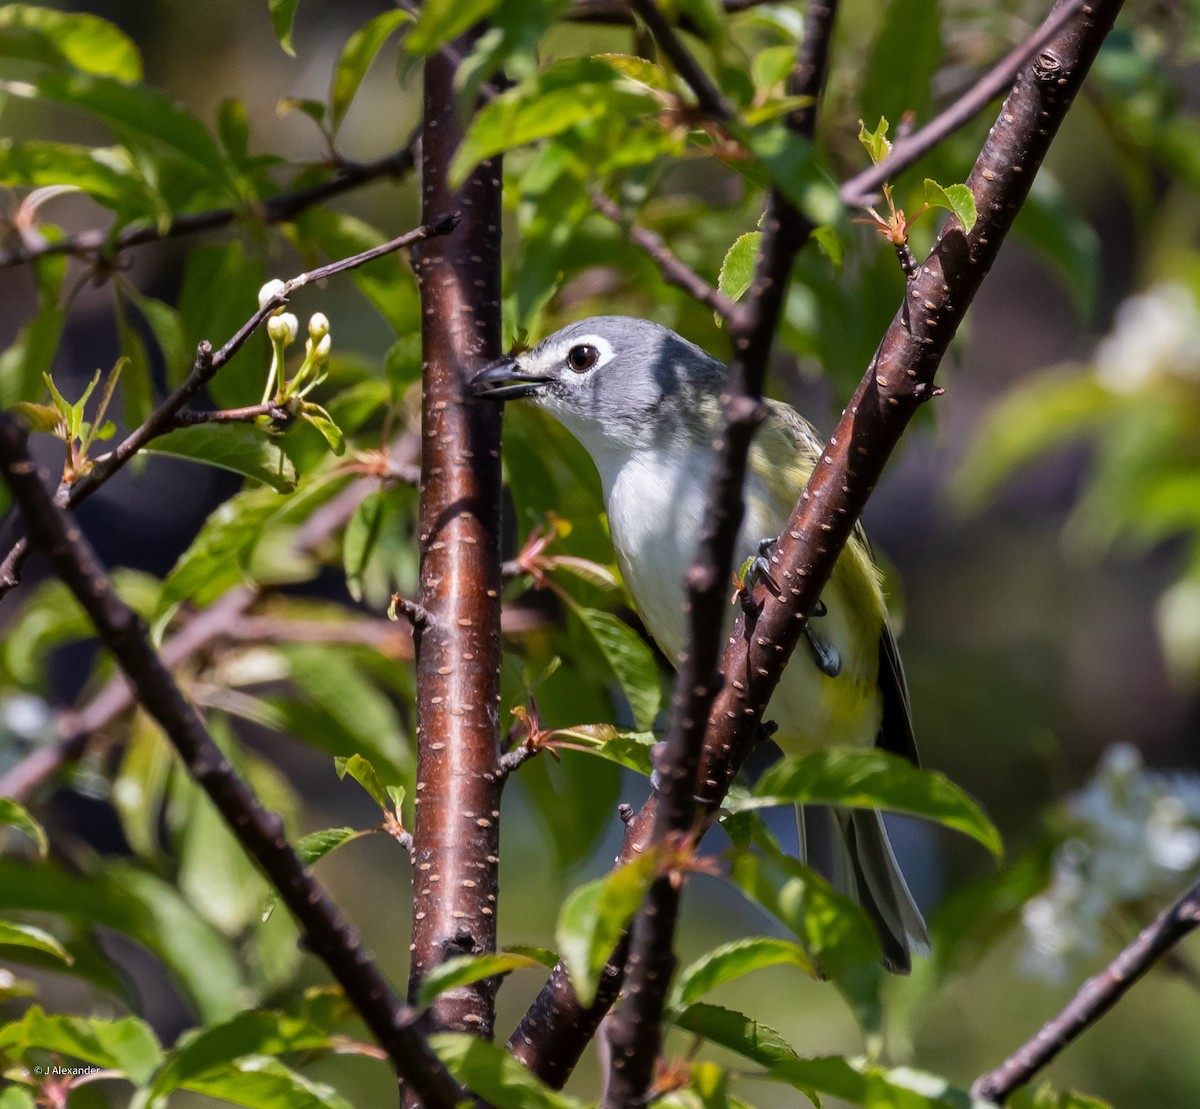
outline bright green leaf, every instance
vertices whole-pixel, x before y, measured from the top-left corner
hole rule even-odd
[[[48,840],[44,829],[32,816],[25,807],[10,798],[0,797],[0,825],[10,825],[18,828],[36,843],[39,855],[45,859],[48,851]]]
[[[372,490],[360,503],[346,528],[343,539],[342,556],[347,588],[352,598],[361,603],[363,596],[363,574],[378,536],[384,508],[384,493]]]
[[[278,438],[250,424],[232,423],[207,423],[178,428],[155,439],[144,449],[145,453],[168,455],[229,470],[271,487],[281,493],[288,493],[296,488],[298,478],[294,464],[280,446]]]
[[[421,980],[417,1001],[417,1005],[422,1008],[428,1006],[438,995],[447,990],[474,983],[484,979],[508,974],[517,969],[538,968],[542,966],[541,961],[522,954],[510,952],[505,954],[465,955],[449,959],[430,970]]]
[[[502,1109],[586,1109],[583,1102],[553,1090],[531,1074],[515,1057],[502,1048],[471,1035],[455,1033],[438,1033],[430,1037],[431,1045],[456,1079],[486,1103]]]
[[[29,1051],[49,1051],[96,1066],[119,1071],[138,1084],[145,1082],[160,1062],[161,1052],[156,1038],[148,1025],[135,1017],[107,1020],[47,1014],[36,1004],[26,1011],[20,1019],[0,1028],[0,1051],[10,1057],[21,1058]]]
[[[734,242],[726,253],[722,263],[718,279],[718,289],[733,301],[739,300],[749,288],[753,280],[762,236],[761,232],[755,231],[740,235]]]
[[[646,776],[653,772],[652,749],[657,739],[652,732],[624,732],[610,724],[579,725],[568,728],[555,730],[555,746],[574,748],[594,754]]]
[[[340,779],[348,774],[364,788],[376,802],[384,813],[390,811],[387,793],[382,781],[371,762],[359,755],[355,755],[348,758],[335,758],[335,768]]]
[[[720,984],[765,967],[788,965],[796,967],[806,974],[816,977],[817,971],[804,949],[792,941],[770,937],[751,937],[728,943],[708,952],[681,971],[673,987],[671,1004],[674,1008],[686,1006]]]
[[[998,831],[975,801],[941,774],[912,766],[907,760],[876,749],[837,748],[784,759],[767,769],[750,798],[730,807],[752,809],[777,805],[816,804],[855,808],[880,809],[923,817],[971,836],[998,857],[1004,851]]]
[[[339,457],[345,453],[346,445],[343,433],[327,411],[319,404],[306,400],[301,403],[300,416],[320,433],[334,454]]]
[[[892,150],[892,143],[887,137],[889,126],[888,120],[881,116],[874,131],[868,131],[864,123],[860,119],[859,141],[867,151],[872,163],[876,164],[883,160]]]
[[[966,184],[956,184],[945,186],[927,178],[924,183],[926,205],[933,207],[944,208],[952,212],[959,221],[965,234],[969,233],[976,222],[977,212],[974,195]]]
[[[382,46],[396,29],[412,20],[412,15],[401,9],[383,12],[360,27],[347,41],[336,64],[330,90],[330,104],[331,118],[334,129],[338,127],[356,94],[367,69]],[[422,6],[422,20],[429,5]]]
[[[138,82],[142,75],[141,58],[134,43],[118,27],[96,16],[82,13],[67,13],[29,4],[10,4],[0,7],[0,57],[20,58],[58,67],[70,67],[85,73],[109,77],[126,82]]]
[[[643,730],[649,729],[661,705],[661,689],[656,662],[649,646],[626,624],[610,613],[572,603],[571,608],[592,636],[615,675],[631,707],[637,727]]]
[[[294,19],[299,0],[267,0],[274,32],[282,48],[288,55],[295,57],[292,38]]]
[[[29,925],[0,920],[0,945],[30,948],[50,955],[68,965],[73,963],[73,957],[57,938],[42,929]]]
[[[409,52],[418,55],[425,55],[433,52],[486,17],[497,7],[499,0],[426,0],[421,6],[420,16],[407,42]]]
[[[657,859],[653,852],[646,852],[633,861],[618,868],[605,877],[589,882],[573,891],[562,906],[556,929],[556,941],[562,958],[567,965],[576,994],[584,1005],[590,1005],[594,999],[603,967],[639,907],[654,876]]]
[[[248,1056],[197,1075],[180,1084],[183,1089],[225,1102],[253,1109],[355,1109],[352,1105],[331,1086],[307,1078],[272,1057]]]

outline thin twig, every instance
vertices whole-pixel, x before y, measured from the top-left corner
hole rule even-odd
[[[647,254],[657,265],[663,278],[710,308],[725,319],[729,319],[736,309],[735,302],[706,281],[671,251],[659,235],[631,221],[613,201],[600,188],[594,188],[589,194],[595,208],[608,219],[622,228],[630,240]]]
[[[1068,1045],[1109,1010],[1156,962],[1169,954],[1171,949],[1200,925],[1200,886],[1199,882],[1143,931],[1099,974],[1085,982],[1063,1010],[1043,1026],[1035,1036],[998,1067],[977,1079],[970,1090],[974,1096],[1001,1104],[1020,1086],[1024,1084],[1047,1065]]]
[[[227,226],[240,218],[253,218],[266,225],[289,221],[310,206],[384,177],[400,176],[413,168],[415,147],[420,134],[419,129],[402,148],[379,159],[364,163],[348,162],[339,164],[330,180],[276,195],[242,208],[225,208],[176,216],[164,228],[156,224],[143,224],[124,228],[114,236],[109,229],[92,229],[54,241],[36,238],[0,252],[0,268],[19,266],[49,255],[114,255],[124,248]]]
[[[231,423],[254,422],[263,416],[282,424],[290,418],[286,409],[272,401],[262,403],[241,408],[204,411],[183,411],[176,414],[172,421],[172,427],[185,427],[211,423]]]
[[[629,25],[635,21],[623,0],[576,0],[564,18],[574,22],[619,25]],[[723,7],[726,14],[736,14],[775,1],[773,0],[723,0]],[[679,13],[678,24],[681,29],[692,31],[697,29],[693,20],[684,13]]]
[[[443,216],[377,247],[298,275],[283,284],[282,289],[264,303],[220,349],[214,352],[209,342],[201,341],[191,370],[183,382],[133,431],[113,450],[96,459],[90,472],[74,484],[61,487],[55,500],[71,509],[75,508],[105,483],[151,440],[171,430],[180,411],[241,348],[265,320],[286,303],[292,292],[309,284],[358,267],[378,258],[429,238],[450,233],[459,221],[457,215]],[[0,563],[0,598],[19,584],[21,570],[28,555],[28,545],[23,538],[17,540]]]
[[[196,710],[183,696],[136,614],[117,596],[98,559],[63,507],[56,504],[42,484],[27,451],[25,432],[11,416],[0,415],[0,465],[33,539],[44,550],[55,571],[75,595],[134,688],[140,705],[158,722],[179,753],[193,778],[205,790],[243,847],[259,865],[304,930],[307,947],[323,961],[390,1058],[398,1074],[431,1107],[453,1109],[465,1096],[416,1027],[419,1013],[397,1001],[385,979],[363,950],[361,941],[285,839],[281,817],[266,810],[213,741]]]
[[[734,118],[734,113],[722,94],[706,72],[680,39],[655,0],[626,0],[629,8],[645,23],[660,48],[692,91],[699,109],[716,120],[729,120]]]
[[[858,208],[877,202],[881,185],[893,179],[977,115],[992,101],[1006,92],[1029,60],[1057,37],[1086,4],[1089,0],[1065,0],[1027,40],[1010,52],[974,85],[922,128],[897,140],[888,155],[873,166],[845,182],[840,189],[841,200],[847,207]]]

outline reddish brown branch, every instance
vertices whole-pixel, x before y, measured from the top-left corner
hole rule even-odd
[[[74,484],[61,486],[55,500],[71,509],[75,508],[105,483],[151,440],[173,429],[183,406],[205,386],[233,357],[271,314],[286,303],[292,292],[309,284],[361,266],[375,259],[429,238],[449,234],[457,224],[457,216],[442,213],[428,223],[377,247],[301,274],[283,283],[283,288],[263,304],[221,348],[214,352],[209,342],[201,341],[191,370],[183,382],[133,431],[112,451],[96,459],[90,472]],[[20,583],[20,573],[28,555],[28,543],[22,538],[16,541],[0,563],[0,599]]]
[[[240,218],[251,217],[266,225],[290,221],[308,207],[384,177],[398,177],[408,172],[413,165],[419,130],[402,148],[382,158],[365,163],[347,162],[337,165],[332,179],[270,197],[244,209],[225,208],[177,216],[164,227],[148,224],[127,227],[114,236],[108,229],[92,229],[51,242],[35,236],[0,253],[0,269],[22,265],[48,255],[99,256],[114,255],[124,248],[227,226]]]
[[[1171,949],[1200,925],[1200,884],[1197,884],[1145,929],[1099,974],[1087,981],[1058,1015],[1044,1025],[1036,1035],[1000,1066],[976,1080],[971,1090],[973,1096],[1002,1104],[1020,1086],[1026,1083],[1084,1031],[1099,1020],[1155,963],[1169,954]]]
[[[359,937],[309,873],[284,836],[281,817],[265,809],[213,741],[194,707],[184,698],[136,614],[117,596],[89,544],[42,484],[26,450],[25,433],[11,416],[0,414],[0,465],[33,539],[44,550],[57,574],[75,595],[135,690],[139,702],[164,730],[197,783],[203,788],[249,855],[258,863],[304,931],[306,946],[323,961],[394,1064],[398,1074],[426,1105],[452,1109],[465,1096],[416,1028],[417,1012],[401,1004],[362,947]]]
[[[501,788],[497,710],[500,693],[500,414],[495,406],[466,399],[465,382],[501,353],[500,268],[500,160],[481,163],[458,191],[451,188],[447,172],[463,135],[454,85],[456,67],[448,53],[461,56],[464,39],[426,61],[422,180],[424,213],[461,210],[462,222],[453,239],[429,243],[413,253],[422,305],[423,368],[419,604],[426,616],[416,632],[418,755],[413,857],[414,909],[409,997],[415,998],[424,974],[452,956],[495,951]],[[429,1027],[492,1035],[495,979],[440,993],[427,1013]]]
[[[1016,83],[968,179],[980,216],[969,235],[952,219],[915,277],[864,378],[848,406],[772,556],[772,575],[784,585],[779,598],[760,587],[754,599],[761,604],[752,638],[740,620],[721,660],[721,673],[739,680],[725,682],[712,704],[696,790],[710,820],[753,742],[764,710],[811,611],[886,462],[916,409],[934,393],[933,376],[964,314],[990,268],[1058,128],[1120,8],[1122,0],[1099,0],[1078,13]],[[555,973],[509,1042],[517,1053],[537,1035],[546,1038],[536,1049],[523,1051],[533,1070],[550,1083],[561,1084],[595,1031],[600,1012],[581,1008],[565,975]],[[659,801],[654,795],[628,824],[620,861],[631,859],[649,839]]]

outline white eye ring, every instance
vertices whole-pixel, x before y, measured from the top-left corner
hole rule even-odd
[[[613,350],[611,344],[599,335],[582,335],[572,340],[570,344],[563,353],[562,364],[576,374],[585,374],[600,368],[613,358]],[[575,356],[579,356],[578,364]]]

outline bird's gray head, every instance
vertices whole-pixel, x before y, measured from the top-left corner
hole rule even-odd
[[[594,456],[612,449],[633,449],[671,443],[709,442],[725,380],[724,364],[669,329],[652,322],[631,317],[599,316],[573,323],[549,336],[529,352],[505,359],[472,379],[471,392],[492,399],[527,398],[549,412],[568,428]]]

